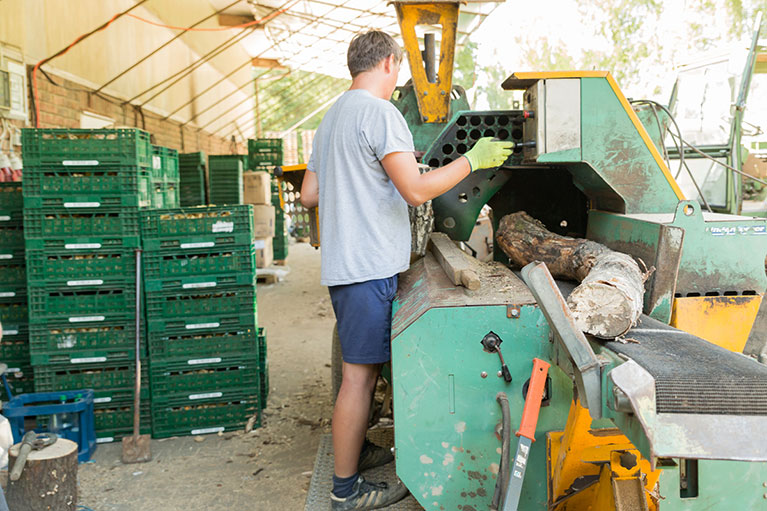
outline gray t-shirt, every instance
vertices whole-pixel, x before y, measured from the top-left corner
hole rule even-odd
[[[411,239],[407,205],[382,167],[380,160],[390,153],[414,151],[412,136],[402,115],[390,102],[376,97],[365,89],[354,89],[344,93],[325,115],[314,137],[312,154],[306,170],[316,172],[319,184],[319,207],[321,246],[321,284],[329,286],[341,285],[390,277],[409,268]]]

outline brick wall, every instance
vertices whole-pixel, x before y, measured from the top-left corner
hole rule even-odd
[[[233,147],[231,141],[189,126],[181,128],[180,123],[171,120],[163,121],[161,116],[147,111],[140,111],[132,105],[123,105],[121,100],[102,95],[94,95],[87,87],[48,73],[57,84],[52,83],[38,72],[38,88],[40,119],[40,128],[79,128],[81,112],[86,111],[114,119],[117,127],[137,127],[147,131],[154,135],[154,143],[183,152],[203,151],[207,154],[247,154],[247,144],[240,142]],[[27,126],[21,121],[10,121],[16,127],[30,127],[34,125],[34,114],[30,99],[30,122]]]

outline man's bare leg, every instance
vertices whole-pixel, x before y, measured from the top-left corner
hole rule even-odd
[[[351,364],[343,362],[343,380],[337,397],[333,415],[332,426],[335,476],[343,478],[350,477],[357,472],[360,454],[367,430],[372,396],[381,366],[380,364]]]

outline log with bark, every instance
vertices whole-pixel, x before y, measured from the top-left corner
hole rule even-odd
[[[572,280],[580,282],[567,299],[568,305],[577,324],[582,331],[600,338],[609,339],[621,336],[635,325],[642,311],[645,281],[647,276],[631,256],[611,250],[605,246],[589,240],[562,236],[548,231],[541,222],[521,211],[506,216],[501,220],[496,236],[496,241],[512,263],[521,267],[535,261],[544,262],[554,278]]]

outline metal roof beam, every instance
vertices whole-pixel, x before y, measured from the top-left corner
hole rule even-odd
[[[109,80],[93,92],[96,94],[115,81],[123,76],[173,42],[186,33],[187,32],[183,30],[139,60]],[[236,0],[225,7],[217,11],[193,24],[188,27],[190,29],[195,27],[215,16],[219,13],[238,3],[240,0]]]

